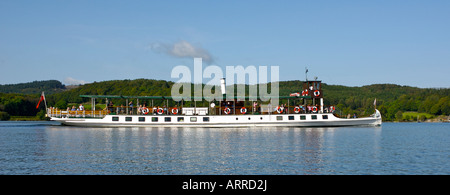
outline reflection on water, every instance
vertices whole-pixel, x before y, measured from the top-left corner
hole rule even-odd
[[[448,166],[449,147],[448,140],[444,141],[448,131],[441,131],[446,135],[434,137],[435,141],[425,143],[420,154],[414,152],[415,143],[407,138],[409,132],[404,133],[401,137],[396,137],[399,127],[384,123],[382,127],[318,128],[276,128],[272,127],[232,128],[223,129],[217,128],[86,128],[63,126],[48,124],[8,124],[0,123],[0,164],[3,168],[0,174],[392,174],[449,173]],[[406,161],[410,161],[415,159],[414,166],[426,168],[411,170]],[[417,158],[416,156],[430,153],[434,155],[434,159]],[[400,142],[407,145],[393,145],[392,140]],[[424,166],[432,161],[439,166]],[[436,147],[447,147],[436,152]],[[403,151],[402,147],[409,149]]]
[[[64,158],[59,164],[66,166],[87,169],[95,171],[94,167],[99,163],[104,167],[119,166],[119,174],[135,173],[152,174],[319,174],[326,165],[324,158],[330,155],[327,147],[336,148],[332,143],[324,143],[326,138],[332,140],[335,128],[231,128],[227,129],[211,128],[98,128],[50,127],[48,134],[48,152]],[[109,170],[100,170],[101,173]]]

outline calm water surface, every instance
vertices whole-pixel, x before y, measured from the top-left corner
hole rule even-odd
[[[450,123],[385,123],[380,127],[311,128],[234,128],[230,129],[206,128],[86,128],[62,126],[52,122],[0,122],[0,174],[450,174]]]

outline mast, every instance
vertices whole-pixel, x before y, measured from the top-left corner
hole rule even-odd
[[[226,87],[225,78],[221,78],[220,83],[221,83],[221,87],[222,99],[219,99],[219,115],[222,115],[222,100],[226,100]]]
[[[306,66],[305,68],[305,80],[308,81],[307,76],[308,70]]]

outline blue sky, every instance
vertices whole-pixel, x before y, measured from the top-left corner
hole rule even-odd
[[[193,55],[204,57],[204,65],[218,65],[225,71],[225,66],[280,66],[280,80],[305,80],[305,66],[309,69],[308,78],[316,76],[325,83],[353,86],[387,83],[423,87],[450,87],[450,1],[424,0],[324,1],[194,1],[128,1],[38,0],[1,0],[0,5],[0,84],[7,84],[54,79],[59,80],[66,84],[100,81],[144,78],[178,81],[169,77],[173,67],[180,65],[193,66]]]

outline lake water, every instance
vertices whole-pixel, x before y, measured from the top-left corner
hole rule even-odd
[[[380,127],[311,128],[232,128],[228,129],[210,128],[86,128],[63,126],[53,122],[0,122],[0,174],[170,174],[290,174],[446,174],[450,174],[450,123],[385,123]]]

